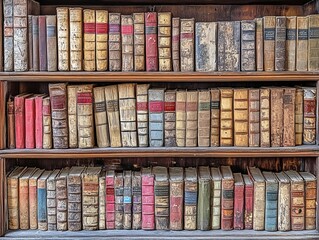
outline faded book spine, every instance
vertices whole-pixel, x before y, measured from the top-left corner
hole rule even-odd
[[[46,48],[47,46],[47,70],[50,71],[57,71],[57,45],[57,33],[56,35],[57,20],[55,15],[47,15],[46,18],[46,29],[47,43]]]
[[[286,21],[287,26],[286,39],[286,58],[287,68],[285,68],[289,71],[295,71],[296,69],[296,49],[297,29],[297,17],[295,16],[288,16]]]
[[[316,100],[316,89],[314,88],[308,87],[310,88],[304,88],[304,103],[303,101],[304,107],[304,117],[303,121],[304,125],[303,136],[303,144],[309,145],[310,144],[315,144],[316,140],[316,105],[317,107]]]
[[[245,185],[245,204],[244,221],[244,225],[245,229],[253,229],[253,198],[254,192],[253,194],[254,188],[253,190],[253,185],[247,186],[249,185]]]
[[[244,185],[235,185],[234,188],[234,229],[236,229],[240,230],[244,229]]]
[[[38,17],[39,21],[39,67],[40,71],[47,71],[47,37],[46,20],[46,16],[40,16]]]
[[[145,71],[145,22],[144,13],[133,13],[134,29],[134,71]]]
[[[4,71],[13,71],[14,69],[14,41],[13,37],[14,33],[14,28],[13,7],[13,0],[4,0],[3,3],[3,38],[4,52],[3,56],[4,60]]]
[[[220,93],[219,89],[211,89],[210,92],[211,99],[210,104],[211,117],[210,124],[211,129],[210,132],[211,133],[210,140],[210,146],[213,147],[218,147],[220,144]]]
[[[289,180],[288,182],[279,182],[278,193],[278,230],[281,231],[287,231],[291,229],[290,222],[290,192],[291,188]]]
[[[43,96],[36,96],[35,99],[35,147],[38,148],[43,148]]]
[[[260,91],[260,146],[263,147],[270,147],[270,89],[268,88],[261,88]]]
[[[291,183],[291,209],[290,207],[291,215],[291,230],[304,230],[305,228],[305,199],[304,182],[294,182],[296,183]]]
[[[68,126],[69,134],[68,132],[69,138],[69,147],[72,148],[77,148],[78,146],[78,128],[77,109],[77,89],[80,85],[68,85],[67,88],[67,94],[68,98],[67,102],[68,106]]]
[[[69,54],[70,48],[69,43],[70,45],[69,34],[69,9],[66,7],[59,7],[56,9],[57,13],[57,23],[58,53],[58,70],[61,71],[69,71],[70,69],[70,61]]]
[[[109,70],[112,71],[121,71],[121,33],[120,29],[121,19],[121,14],[119,13],[109,13]]]
[[[133,202],[132,195],[132,172],[130,171],[124,171],[124,198],[123,203],[124,207],[123,226],[124,229],[128,230],[132,229],[132,205],[133,207],[132,200]]]
[[[197,196],[198,198],[197,176],[195,180],[196,181],[189,181],[185,179],[184,192],[184,220],[184,229],[187,230],[196,230],[197,226]]]
[[[73,231],[78,231],[82,229],[82,194],[81,181],[81,177],[76,175],[69,175],[67,178],[67,189],[68,203],[67,210],[68,230]]]
[[[195,64],[194,63],[194,22],[195,22],[194,18],[189,18],[191,19],[181,19],[180,22],[180,68],[182,72],[190,72],[194,71]]]
[[[83,12],[83,70],[86,71],[95,71],[96,69],[96,15],[95,10],[88,9],[84,9]]]
[[[105,211],[106,209],[105,215],[106,225],[106,229],[115,229],[115,199],[114,180],[114,171],[110,171],[110,173],[109,175],[107,171],[107,174],[105,178]]]
[[[60,231],[64,231],[68,230],[67,220],[68,202],[67,186],[67,182],[66,178],[58,178],[56,181],[56,191],[57,211],[57,230]]]
[[[197,229],[202,230],[209,230],[210,226],[210,210],[211,212],[210,205],[211,185],[211,181],[212,180],[208,179],[199,178],[198,183],[198,196],[197,217]]]
[[[106,182],[105,177],[105,173],[104,171],[104,175],[99,177],[99,188],[98,209],[98,218],[99,222],[98,227],[99,230],[105,230],[106,228],[106,207],[105,203],[106,199],[106,190],[105,186]]]
[[[34,97],[30,97],[25,99],[25,143],[25,148],[35,148],[35,101]]]
[[[178,147],[183,147],[185,146],[186,130],[186,99],[187,91],[185,90],[180,90],[176,92],[176,143]]]
[[[159,12],[158,15],[158,47],[159,67],[159,71],[172,71],[172,36],[171,32],[172,26],[172,16],[171,12]]]
[[[221,209],[221,229],[224,230],[229,230],[233,229],[234,225],[233,226],[234,214],[234,180],[222,179],[222,190]]]
[[[50,99],[51,98],[47,97],[43,99],[43,107],[42,111],[43,115],[43,148],[46,149],[51,149],[52,147],[52,132],[51,113],[51,106]]]
[[[299,71],[307,71],[308,69],[308,29],[309,20],[308,16],[302,17],[297,16],[297,29],[296,50],[296,70]]]
[[[29,216],[29,178],[21,178],[20,176],[19,181],[19,193],[18,191],[19,197],[18,196],[19,205],[19,228],[22,229],[29,229]]]
[[[256,48],[255,43],[256,45],[256,24],[255,20],[244,20],[242,21],[241,22],[241,71],[256,71]]]
[[[25,100],[24,96],[21,96],[19,95],[14,97],[14,107],[15,113],[14,111],[15,130],[15,147],[18,148],[25,148]]]
[[[149,12],[145,13],[145,38],[146,58],[146,71],[158,71],[158,50],[157,29],[157,13],[155,12]]]
[[[302,88],[298,88],[296,89],[295,102],[295,145],[302,145],[303,139],[303,117],[304,113],[303,112],[304,108],[303,107],[304,91]]]
[[[188,147],[197,147],[198,127],[198,91],[187,91],[186,104],[186,137],[185,146]]]
[[[141,173],[138,171],[134,172],[133,171],[132,182],[132,196],[133,200],[132,211],[133,216],[132,221],[132,229],[136,229],[134,230],[141,229],[142,227],[142,182]]]
[[[73,71],[79,71],[83,70],[83,39],[82,35],[83,29],[82,31],[83,23],[82,12],[82,8],[69,8],[69,13],[70,19],[69,17],[70,38],[70,70]]]
[[[286,17],[284,16],[276,16],[276,24],[275,43],[275,71],[282,71],[286,70]]]
[[[33,71],[39,71],[39,27],[38,16],[32,16],[32,53],[32,65]]]
[[[155,211],[155,207],[154,188],[154,176],[149,174],[150,175],[144,175],[142,171],[142,229],[145,230],[154,230],[155,228],[155,214],[154,216]]]
[[[210,112],[211,114],[210,103],[210,98],[211,100],[210,91],[208,90],[202,90],[198,92],[198,146],[201,147],[209,147],[210,145],[210,123],[211,119]]]
[[[97,10],[95,11],[96,17],[96,23],[95,27],[96,27],[95,31],[96,47],[95,46],[96,54],[95,52],[96,58],[96,70],[99,71],[106,71],[108,68],[108,35],[109,31],[108,16],[108,11],[104,10]]]
[[[231,89],[220,89],[220,146],[233,146],[233,90]]]
[[[266,183],[266,194],[265,213],[265,230],[268,231],[276,231],[277,229],[277,219],[278,199],[278,185],[276,182],[275,184],[271,183]]]
[[[263,18],[257,18],[255,19],[256,23],[256,45],[256,67],[257,71],[263,71],[264,69],[264,43],[263,24]]]
[[[122,71],[133,71],[134,69],[134,59],[133,54],[134,56],[133,47],[134,36],[133,33],[133,19],[132,15],[122,15],[121,18],[121,29],[122,45],[121,50],[122,48]]]
[[[317,184],[316,180],[312,180],[314,181],[306,181],[305,184],[305,229],[308,230],[312,230],[316,228],[316,191],[317,189],[316,184]]]
[[[264,71],[274,71],[275,69],[275,43],[276,17],[274,16],[266,16],[263,18],[264,42]]]
[[[265,184],[264,182],[258,183],[259,182],[254,182],[254,198],[253,217],[253,229],[256,230],[264,230],[265,226]]]
[[[47,211],[47,188],[46,179],[38,179],[38,187],[37,191],[38,203],[38,229],[41,230],[48,230]]]
[[[114,183],[115,203],[115,229],[123,229],[124,219],[124,192],[123,173],[116,173]]]
[[[183,181],[174,181],[170,180],[170,229],[173,230],[183,230]]]
[[[294,88],[284,88],[283,99],[283,146],[286,147],[290,147],[295,146],[295,103],[296,89]]]
[[[137,123],[138,139],[138,143],[139,147],[146,147],[149,145],[148,138],[148,90],[150,86],[149,84],[138,84],[136,87],[136,105]]]
[[[176,17],[172,18],[172,59],[173,71],[176,72],[180,71],[180,19],[179,17]]]
[[[260,90],[258,89],[249,89],[249,146],[252,147],[259,147],[260,145]]]
[[[164,123],[165,134],[164,132],[165,140],[165,147],[175,147],[176,145],[176,111],[175,113],[176,105],[176,91],[172,90],[170,91],[165,91],[164,116],[165,125]]]
[[[248,101],[248,89],[234,89],[234,146],[241,147],[248,147],[249,143],[249,114],[248,110],[249,106]]]
[[[15,115],[14,106],[14,102],[12,97],[10,96],[8,101],[7,104],[7,127],[8,131],[7,136],[7,146],[10,150],[11,149],[15,148],[15,126],[14,113]]]
[[[310,15],[308,16],[309,20],[309,26],[308,45],[308,71],[319,71],[319,49],[318,45],[319,33],[318,29],[319,27],[319,16],[317,15]]]
[[[283,89],[281,88],[272,88],[271,91],[271,95],[270,99],[271,105],[270,110],[271,108],[271,129],[270,127],[271,133],[271,146],[274,147],[278,147],[282,146],[283,140]]]

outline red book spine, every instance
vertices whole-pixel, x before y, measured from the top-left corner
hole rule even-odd
[[[39,61],[40,59],[39,65],[40,71],[47,71],[47,42],[46,37],[47,39],[46,32],[46,16],[39,16]]]
[[[142,229],[145,230],[154,230],[155,228],[155,214],[154,216],[155,211],[154,206],[155,206],[154,189],[154,177],[152,176],[142,176]]]
[[[36,97],[35,100],[35,142],[36,148],[43,148],[43,101],[42,97]]]
[[[145,28],[146,40],[145,44],[146,50],[146,71],[158,71],[158,53],[157,28],[157,13],[155,12],[147,12],[149,13],[145,13]]]
[[[173,225],[175,228],[170,230],[182,230],[183,228],[183,197],[181,196],[171,196],[170,199],[170,219],[171,229]]]
[[[221,229],[224,230],[231,230],[233,229],[234,211],[234,181],[232,180],[224,180],[223,178],[222,183],[222,191],[221,208],[222,212],[221,217]]]
[[[234,229],[244,229],[244,185],[235,185],[235,191],[234,189],[235,194],[234,199]]]
[[[25,99],[25,148],[35,148],[35,103],[34,98],[29,98]]]
[[[114,185],[114,177],[108,177],[107,175],[106,180],[106,229],[115,229],[115,204]]]
[[[253,185],[249,186],[246,185],[245,188],[245,208],[244,219],[244,223],[245,229],[253,229]]]
[[[18,97],[18,96],[14,98],[15,119],[15,136],[16,148],[21,149],[21,148],[25,148],[25,110],[24,97]]]

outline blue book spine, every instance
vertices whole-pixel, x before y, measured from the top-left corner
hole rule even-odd
[[[277,231],[277,219],[278,213],[277,215],[278,205],[278,184],[276,183],[267,183],[266,186],[266,200],[265,219],[265,230],[268,231]]]
[[[38,222],[41,223],[46,223],[47,221],[47,193],[46,188],[38,188],[37,192],[38,202]]]

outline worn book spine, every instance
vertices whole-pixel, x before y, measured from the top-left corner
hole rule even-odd
[[[235,185],[234,188],[234,229],[240,230],[244,229],[244,185]]]
[[[46,179],[38,179],[38,187],[37,191],[38,203],[38,214],[37,212],[38,218],[38,229],[40,230],[44,230],[44,231],[48,230],[47,211],[47,186]]]
[[[105,188],[106,186],[105,193],[105,211],[106,209],[105,215],[106,225],[106,229],[115,229],[115,199],[114,180],[114,175],[115,175],[114,171],[109,171],[111,172],[107,172],[107,174],[105,178]]]
[[[174,90],[167,90],[169,91],[165,91],[164,116],[164,121],[165,121],[164,125],[165,133],[164,131],[165,141],[165,147],[176,147],[176,111],[175,113],[176,107],[176,91]]]
[[[176,145],[179,147],[183,147],[185,146],[186,134],[186,101],[187,91],[185,90],[180,90],[176,92]]]
[[[132,229],[132,205],[133,207],[132,200],[132,171],[124,171],[124,198],[123,202],[124,208],[123,225],[123,229],[128,230]]]
[[[310,144],[315,144],[316,140],[316,105],[317,107],[316,101],[316,97],[317,93],[316,92],[316,88],[308,87],[309,88],[304,88],[304,99],[303,103],[304,107],[303,110],[304,114],[303,123],[304,123],[303,128],[304,126],[303,133],[303,144],[309,145]]]
[[[46,71],[48,70],[47,65],[47,37],[46,20],[46,16],[40,16],[38,17],[39,23],[39,70],[42,71]]]
[[[198,196],[197,217],[197,229],[200,230],[209,230],[210,226],[210,205],[211,185],[211,180],[209,179],[203,179],[199,178],[198,183]]]
[[[32,19],[33,15],[28,15],[28,27],[27,25],[28,31],[28,65],[29,71],[34,71],[33,68],[33,61],[32,63],[33,57],[33,30]]]
[[[68,230],[67,220],[68,220],[67,216],[68,206],[68,200],[67,185],[67,181],[66,177],[62,178],[57,178],[56,183],[56,190],[57,218],[57,230],[60,231],[64,231]]]
[[[60,170],[54,170],[51,175],[47,180],[47,206],[48,230],[51,231],[56,231],[57,229],[57,210],[56,191],[56,178],[59,173],[60,173]]]
[[[149,12],[145,13],[145,42],[146,60],[146,71],[158,71],[158,50],[157,29],[157,13],[155,12]]]
[[[260,145],[260,90],[258,89],[249,89],[249,146],[252,147],[259,147]]]
[[[22,229],[29,229],[29,216],[30,218],[29,211],[29,178],[21,178],[20,176],[19,181],[19,199],[18,197],[19,205],[19,228]]]
[[[95,52],[96,59],[96,70],[99,71],[106,71],[108,68],[108,36],[109,32],[108,15],[108,11],[104,10],[95,10],[96,20],[95,31],[96,47],[95,46],[96,54]]]
[[[134,69],[134,57],[133,44],[134,40],[133,27],[133,19],[132,15],[121,15],[121,31],[122,45],[121,50],[122,48],[122,71],[133,71]]]
[[[302,145],[303,141],[303,118],[304,112],[303,114],[304,106],[303,108],[304,96],[304,90],[301,88],[296,88],[295,103],[295,146]]]
[[[163,180],[157,181],[155,176],[154,190],[155,204],[155,224],[156,230],[169,230],[169,223],[170,225],[169,216],[169,183],[167,179]]]
[[[122,66],[121,59],[121,31],[120,27],[121,21],[121,14],[119,13],[109,13],[109,70],[112,71],[121,71],[121,64]]]
[[[253,229],[256,230],[264,230],[265,226],[265,182],[254,182],[254,195],[253,200],[254,198],[253,213]]]
[[[139,171],[135,171],[134,173],[133,171],[132,182],[132,208],[132,229],[137,230],[142,228],[142,181],[141,172]]]
[[[220,144],[220,90],[218,89],[212,89],[211,88],[210,93],[211,98],[210,103],[211,118],[210,123],[210,146],[213,147],[218,147]]]
[[[241,71],[256,71],[256,24],[255,20],[242,20],[241,23]]]
[[[274,147],[278,147],[282,146],[283,140],[283,88],[278,87],[280,88],[272,88],[271,91],[270,104],[271,102],[270,110],[271,108],[271,126],[270,130],[271,134],[271,146]]]
[[[196,170],[194,172],[194,176],[191,177],[194,179],[189,179],[185,178],[184,181],[184,229],[187,230],[196,230],[197,226],[197,208],[198,188]],[[187,176],[187,169],[185,169],[186,174]]]
[[[290,183],[289,181],[285,182],[279,182],[278,193],[278,230],[281,231],[288,231],[291,229],[290,218],[290,200],[291,188]]]
[[[256,37],[255,35],[256,41],[255,45],[256,49],[256,67],[257,71],[263,71],[264,69],[264,43],[263,24],[263,18],[257,18],[255,19],[256,23]]]
[[[86,71],[95,71],[96,69],[96,14],[95,10],[89,9],[84,9],[83,12],[83,70]]]
[[[14,33],[14,28],[13,7],[13,0],[4,0],[3,3],[3,46],[4,52],[3,56],[4,66],[4,71],[13,71],[14,69],[14,41],[13,37]]]
[[[7,132],[8,130],[7,137],[7,146],[10,150],[11,149],[15,148],[15,111],[13,97],[10,96],[8,101],[7,104]]]
[[[286,69],[289,71],[295,71],[296,69],[296,49],[297,29],[297,17],[295,16],[287,16],[286,21],[287,28],[286,33],[286,61],[287,65]]]
[[[292,182],[291,185],[291,206],[290,210],[291,214],[291,230],[304,230],[305,228],[305,195],[304,182]]]
[[[276,16],[276,23],[275,42],[275,71],[282,71],[286,70],[286,16]]]
[[[38,202],[37,201],[37,178],[31,178],[30,177],[28,186],[29,188],[29,194],[28,198],[29,206],[29,223],[30,229],[36,229],[38,228],[37,209]],[[25,205],[25,202],[24,203]]]
[[[261,88],[260,91],[260,146],[263,147],[270,147],[270,89],[268,88]]]
[[[318,45],[319,33],[318,29],[319,27],[319,15],[310,15],[308,16],[309,20],[309,26],[308,45],[308,71],[319,71],[319,49]]]
[[[234,146],[241,147],[248,147],[249,143],[249,98],[248,100],[249,93],[248,95],[249,91],[248,89],[234,89],[234,142]]]
[[[295,105],[296,89],[294,88],[284,88],[283,99],[283,146],[286,147],[290,147],[295,146]]]
[[[308,35],[309,27],[308,29],[309,20],[308,16],[303,16],[305,17],[298,16],[297,19],[297,29],[296,50],[296,70],[299,71],[307,71],[308,69]]]
[[[210,218],[211,224],[211,229],[220,229],[221,225],[220,223],[221,217],[221,180],[212,180],[211,187],[211,220]]]
[[[170,210],[169,216],[170,218],[170,230],[183,230],[183,196],[184,190],[183,185],[184,187],[183,174],[183,168],[176,168],[175,173],[176,171],[176,176],[172,176],[171,171],[170,169],[170,203],[169,202]],[[179,175],[177,175],[177,171],[180,171]]]
[[[139,84],[137,85],[136,86],[136,109],[137,121],[138,141],[138,146],[141,147],[146,147],[149,145],[148,138],[148,90],[150,86],[149,84]]]
[[[73,71],[79,71],[83,70],[83,23],[82,12],[82,8],[74,7],[76,8],[69,8],[69,18],[70,40],[70,70]]]
[[[222,182],[222,189],[221,210],[221,229],[224,230],[232,230],[234,226],[233,224],[234,216],[234,180],[232,179],[224,179],[223,177]]]
[[[14,97],[14,107],[15,113],[14,111],[15,130],[15,147],[19,149],[24,148],[25,148],[25,98],[22,96],[18,96],[20,95]]]
[[[43,107],[42,111],[43,115],[42,120],[43,118],[43,147],[44,149],[48,149],[52,148],[52,132],[51,113],[51,106],[50,99],[51,98],[47,97],[43,99]]]
[[[38,148],[43,148],[43,96],[36,96],[35,99],[35,147]]]
[[[120,230],[118,229],[123,229],[124,219],[124,192],[123,173],[116,173],[115,176],[114,184],[115,202],[115,229]]]
[[[315,178],[314,180],[306,181],[305,182],[305,229],[308,230],[314,230],[316,227],[316,197],[317,183]]]
[[[99,195],[98,202],[98,222],[99,220],[98,229],[101,230],[105,230],[106,228],[106,207],[105,203],[106,199],[106,190],[105,186],[106,182],[105,175],[105,171],[104,173],[101,177],[100,175],[98,182],[99,182],[99,187],[98,192],[99,190],[98,197]]]
[[[253,200],[254,192],[253,194],[254,189],[252,184],[250,185],[245,185],[245,204],[244,221],[244,225],[245,229],[253,229]]]
[[[173,71],[176,72],[180,71],[180,19],[179,17],[176,17],[172,18],[172,63]]]
[[[187,91],[186,102],[186,137],[185,146],[188,147],[197,147],[198,133],[198,91]]]
[[[69,30],[70,32],[69,25],[69,8],[65,7],[57,7],[56,11],[57,13],[57,33],[58,55],[58,70],[61,71],[69,71],[70,69],[70,58],[69,56],[70,46]]]
[[[231,89],[220,89],[220,146],[233,146],[233,90]]]
[[[154,230],[155,228],[155,214],[154,216],[155,211],[155,207],[154,188],[154,176],[150,174],[144,174],[142,170],[142,229],[145,230]]]
[[[264,67],[264,71],[274,71],[275,69],[275,43],[276,17],[274,16],[265,16],[263,19],[264,40]]]
[[[46,26],[47,46],[47,70],[50,71],[57,71],[57,45],[57,35],[56,31],[57,23],[56,15],[47,15],[46,18]]]
[[[30,97],[25,99],[25,143],[25,148],[35,148],[35,101],[34,97]]]
[[[68,109],[67,107],[68,115],[68,125],[69,147],[72,148],[77,148],[78,146],[78,128],[77,109],[77,90],[79,86],[80,85],[68,85],[67,88],[67,98]]]
[[[134,31],[134,71],[145,71],[145,22],[144,13],[133,13]]]
[[[211,119],[210,112],[211,114],[210,103],[211,96],[210,95],[210,90],[202,90],[198,92],[198,146],[201,147],[209,147],[210,145],[210,132],[211,128],[210,123]]]
[[[194,34],[195,22],[194,18],[189,18],[191,19],[181,19],[180,22],[180,70],[183,72],[190,72],[194,71],[195,64],[194,61]]]
[[[172,16],[171,12],[159,12],[158,15],[158,47],[159,67],[159,71],[172,71],[172,20]]]
[[[68,230],[71,231],[78,231],[82,229],[82,194],[81,179],[80,175],[73,175],[69,174],[67,178],[67,187],[68,205],[67,210]]]
[[[149,89],[148,91],[149,123],[149,146],[152,147],[162,147],[164,144],[164,93],[164,89]]]
[[[278,199],[278,183],[268,183],[267,181],[266,186],[266,194],[265,213],[265,230],[268,231],[276,231],[277,229],[277,219]]]

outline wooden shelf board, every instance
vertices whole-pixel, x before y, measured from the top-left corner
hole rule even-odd
[[[230,82],[265,81],[275,82],[280,81],[284,82],[287,81],[319,81],[319,72],[212,72],[208,73],[192,72],[115,72],[0,72],[0,80],[6,81],[23,82],[92,82]]]

